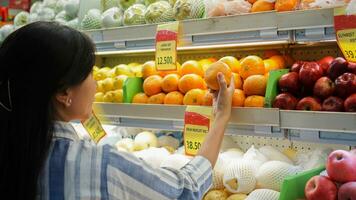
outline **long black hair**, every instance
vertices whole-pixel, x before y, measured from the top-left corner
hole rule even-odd
[[[25,26],[15,31],[5,39],[0,48],[0,102],[6,106],[0,106],[0,194],[4,197],[9,195],[10,199],[35,199],[37,191],[38,178],[47,156],[53,133],[54,108],[53,101],[54,97],[57,93],[79,84],[85,80],[91,72],[95,61],[95,48],[90,39],[84,34],[71,28],[52,22],[37,22]]]

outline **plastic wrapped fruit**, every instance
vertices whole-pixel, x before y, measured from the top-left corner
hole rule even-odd
[[[148,6],[147,10],[145,12],[145,18],[147,23],[155,23],[173,21],[174,19],[174,15],[172,6],[166,1],[159,1],[157,2],[152,4]]]
[[[246,199],[247,200],[278,200],[279,198],[280,193],[276,191],[267,189],[258,189],[250,193]]]
[[[301,9],[305,9],[320,8],[325,8],[341,6],[345,4],[344,1],[345,0],[302,0],[300,4]]]
[[[14,21],[14,25],[17,27],[25,25],[28,23],[29,23],[29,13],[25,11],[23,11],[19,13],[15,16]]]
[[[222,16],[235,15],[249,13],[251,9],[252,5],[247,1],[243,0],[233,0],[229,1],[225,0],[223,1],[206,1],[206,5],[207,17]]]
[[[176,21],[177,20],[192,19],[203,18],[205,13],[205,6],[203,0],[177,0],[173,8]]]
[[[117,7],[113,7],[105,11],[102,15],[102,25],[104,28],[117,27],[122,26],[123,24],[123,14],[121,9]]]
[[[97,9],[92,9],[88,11],[88,12],[84,17],[81,23],[81,28],[85,30],[98,29],[100,29],[102,27],[101,20],[101,14],[99,10]]]
[[[146,23],[145,18],[145,12],[146,8],[144,5],[140,4],[135,4],[130,7],[124,12],[124,25],[135,25],[144,24]]]

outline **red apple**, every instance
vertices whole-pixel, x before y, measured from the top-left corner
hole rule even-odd
[[[334,59],[335,58],[331,56],[327,56],[321,59],[317,62],[323,69],[324,75],[326,75],[330,66],[330,65]]]
[[[302,66],[305,62],[303,61],[298,61],[294,63],[291,68],[291,72],[294,72],[299,73],[300,70]]]
[[[329,97],[323,101],[322,108],[323,111],[336,112],[340,112],[344,110],[344,103],[343,99],[333,96],[331,96]]]
[[[299,79],[300,81],[304,86],[312,88],[317,80],[323,76],[323,69],[315,62],[306,62],[301,68],[299,74]]]
[[[348,72],[355,74],[356,74],[356,63],[349,62],[348,65]]]
[[[324,99],[330,96],[334,93],[335,89],[335,85],[332,80],[331,80],[327,77],[322,77],[318,79],[314,86],[314,90],[313,91],[314,95],[320,98]]]
[[[331,180],[342,183],[354,181],[356,181],[356,156],[347,151],[341,150],[336,150],[331,153],[328,157],[326,166],[327,172]]]
[[[282,93],[278,95],[277,95],[274,101],[273,106],[275,108],[283,109],[288,110],[294,110],[298,102],[298,101],[294,96],[289,93]]]
[[[320,111],[321,109],[321,105],[319,100],[313,97],[306,97],[302,99],[301,99],[298,103],[296,107],[297,110],[301,110],[316,111]]]
[[[355,93],[351,95],[345,100],[344,104],[345,110],[347,112],[356,112],[356,93]]]
[[[340,76],[335,80],[336,90],[336,94],[341,97],[344,98],[345,98],[354,93],[356,93],[356,75],[351,73],[344,73],[344,74]]]
[[[329,179],[327,177],[321,176],[314,176],[306,183],[305,190],[305,195],[307,200],[336,200],[337,198],[337,188],[335,184]]]
[[[279,80],[279,88],[281,92],[289,92],[294,94],[298,94],[300,89],[299,77],[298,73],[294,72],[289,72],[289,73],[282,75],[280,79]]]
[[[339,188],[338,195],[338,200],[356,200],[356,182],[349,182],[344,184]]]
[[[348,71],[348,63],[344,58],[340,57],[336,58],[335,58],[330,65],[328,72],[328,76],[333,80],[334,80],[341,75]]]

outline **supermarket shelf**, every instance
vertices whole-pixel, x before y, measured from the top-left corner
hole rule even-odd
[[[333,8],[327,9],[308,10],[288,12],[265,12],[232,16],[182,21],[182,36],[181,40],[184,44],[184,48],[180,48],[181,51],[207,46],[214,47],[216,46],[236,44],[242,45],[254,45],[258,46],[258,43],[272,42],[277,43],[279,42],[292,44],[299,43],[312,42],[335,41],[333,25]],[[148,25],[141,25],[98,30],[85,31],[95,42],[98,52],[104,52],[119,53],[120,50],[126,53],[133,53],[143,51],[153,52],[154,48],[155,35],[157,24],[152,24]]]
[[[349,145],[356,146],[356,113],[342,113],[320,112],[298,111],[284,111],[276,109],[258,108],[233,108],[231,118],[225,134],[232,135],[246,135],[278,137],[290,138],[296,140]],[[184,112],[187,106],[179,106],[145,105],[96,103],[94,107],[95,111],[104,123],[112,124],[120,126],[164,129],[171,130],[182,130],[184,125]]]

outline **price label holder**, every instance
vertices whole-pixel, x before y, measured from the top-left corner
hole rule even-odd
[[[348,15],[346,11],[346,7],[339,7],[334,9],[334,24],[336,35],[337,42],[345,58],[350,62],[356,62],[356,15],[354,14]]]
[[[183,137],[184,139],[185,153],[188,155],[192,156],[196,155],[198,151],[203,143],[206,135],[208,132],[210,128],[211,123],[213,119],[212,116],[212,109],[211,107],[189,106],[186,109],[185,113],[184,122],[185,122],[184,129],[184,133]]]
[[[156,41],[156,54],[155,58],[156,66],[157,71],[169,71],[176,70],[177,68],[176,64],[177,60],[177,49],[178,37],[179,23],[178,21],[176,22],[167,23],[165,24],[161,24],[157,26]]]
[[[106,134],[106,133],[101,124],[99,120],[96,116],[94,112],[93,112],[92,116],[88,119],[84,121],[82,121],[82,124],[87,131],[93,141],[97,144]]]

